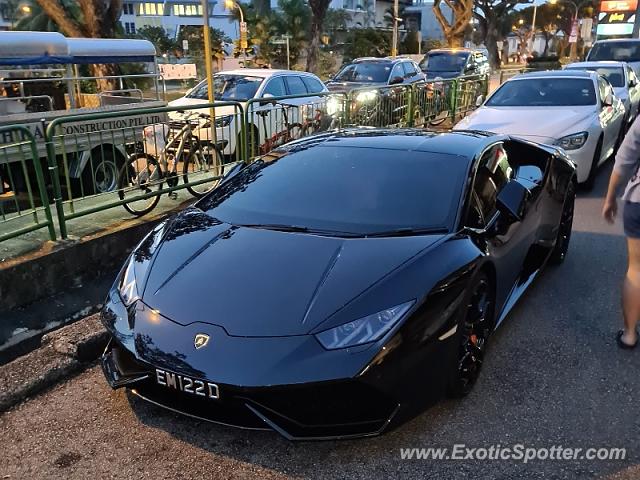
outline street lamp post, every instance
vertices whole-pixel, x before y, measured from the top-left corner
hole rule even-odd
[[[229,11],[235,8],[238,10],[240,19],[239,20],[240,46],[243,52],[244,63],[246,68],[246,51],[247,47],[246,36],[246,26],[243,11],[240,5],[234,0],[225,0],[225,6]]]
[[[399,2],[398,0],[394,0],[393,11],[393,24],[392,45],[391,56],[393,57],[397,56],[398,52],[398,18]]]
[[[578,19],[579,5],[572,0],[549,0],[550,4],[554,5],[560,2],[569,3],[574,7],[574,15],[572,21],[571,30],[573,31],[574,25],[576,29],[576,41],[571,43],[570,52],[570,60],[574,61],[577,57],[577,45],[579,37],[579,30]]]

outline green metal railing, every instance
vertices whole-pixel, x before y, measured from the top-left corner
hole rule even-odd
[[[50,240],[56,240],[56,235],[45,180],[34,136],[27,127],[18,125],[0,128],[0,200],[0,241],[20,236],[33,231],[47,227]]]
[[[433,80],[411,84],[358,89],[345,93],[325,92],[314,94],[254,99],[244,105],[237,102],[218,102],[176,107],[137,108],[57,117],[44,128],[44,143],[38,143],[27,126],[0,128],[0,178],[15,195],[9,200],[0,201],[0,241],[48,226],[51,239],[56,237],[52,212],[54,207],[61,238],[68,237],[67,221],[120,206],[146,205],[163,195],[186,189],[195,195],[199,187],[203,192],[217,183],[229,165],[249,161],[257,155],[265,154],[285,143],[314,133],[347,126],[400,127],[451,127],[478,104],[478,98],[488,95],[489,76],[475,76],[446,80]],[[179,140],[184,128],[193,134],[188,145]],[[202,159],[196,172],[188,158],[192,153]],[[46,178],[40,164],[48,166]],[[17,171],[25,181],[14,178]]]
[[[47,126],[45,135],[48,162],[52,181],[53,199],[62,238],[68,237],[67,221],[119,206],[139,204],[158,196],[215,182],[221,178],[226,165],[243,160],[242,147],[244,140],[244,115],[242,104],[235,102],[216,102],[190,105],[187,112],[184,107],[161,107],[58,117]],[[208,157],[200,171],[190,171],[189,156],[192,146],[186,146],[180,151],[178,142],[171,148],[171,137],[178,135],[185,124],[190,124],[191,133],[199,139],[201,152]],[[215,127],[209,122],[213,111],[216,119]],[[130,182],[134,170],[137,183]],[[139,180],[145,176],[144,184]]]

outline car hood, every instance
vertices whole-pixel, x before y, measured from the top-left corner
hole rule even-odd
[[[200,210],[193,208],[178,216],[168,230],[156,254],[144,287],[143,302],[167,318],[184,325],[201,322],[222,327],[230,336],[265,337],[300,335],[308,333],[367,289],[425,249],[436,243],[443,235],[388,238],[339,238],[234,226],[216,221]]]
[[[538,138],[537,142],[546,143],[552,143],[557,139],[569,134],[585,130],[586,126],[595,115],[595,106],[579,106],[572,107],[481,107],[459,122],[453,129],[458,130],[479,130],[519,136],[532,139]]]
[[[379,87],[386,86],[386,83],[382,82],[337,82],[328,82],[326,85],[329,91],[334,92],[347,92],[354,89],[366,87]]]
[[[182,97],[168,103],[168,107],[184,107],[183,111],[194,112],[199,112],[209,114],[210,108],[198,109],[189,108],[197,105],[201,105],[209,103],[206,99],[199,99]],[[235,113],[235,108],[232,104],[227,106],[220,106],[215,108],[215,112],[216,118],[227,115],[231,115]],[[173,120],[179,120],[183,118],[184,114],[177,111],[171,111],[168,115]]]
[[[428,71],[428,70],[424,72],[428,80],[432,80],[437,78],[448,79],[454,78],[460,76],[461,74],[460,70],[442,71]]]

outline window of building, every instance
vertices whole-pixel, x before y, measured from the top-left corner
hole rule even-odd
[[[159,15],[164,15],[164,4],[160,3],[146,3],[140,4],[139,15],[148,15],[152,16]]]
[[[135,34],[136,32],[136,30],[135,23],[131,22],[125,22],[124,26],[125,28],[125,33],[128,34]]]

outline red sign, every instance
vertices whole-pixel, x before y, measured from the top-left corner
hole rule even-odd
[[[638,0],[602,0],[600,6],[600,12],[635,12],[637,8],[638,4]]]

